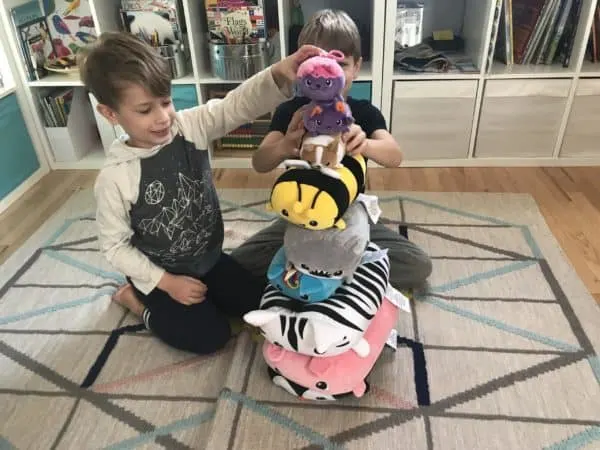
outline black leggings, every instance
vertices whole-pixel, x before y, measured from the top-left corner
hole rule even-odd
[[[199,354],[207,354],[215,352],[225,346],[231,336],[231,328],[228,318],[234,317],[239,318],[249,311],[257,309],[267,281],[265,277],[255,277],[224,252],[215,266],[205,276],[198,278],[207,285],[206,299],[201,303],[188,306],[182,304],[173,299],[165,292],[156,288],[146,296],[134,287],[137,297],[145,306],[143,317],[146,326],[158,337],[169,345],[178,349]]]

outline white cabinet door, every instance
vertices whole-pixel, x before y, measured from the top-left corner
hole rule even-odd
[[[568,79],[512,79],[510,80],[490,80],[486,82],[474,155],[476,157],[552,157],[572,81]]]
[[[578,83],[573,104],[570,113],[560,155],[565,157],[586,156],[596,156],[600,155],[600,79],[580,79]]]
[[[394,97],[391,124],[391,132],[401,146],[407,160],[424,160],[458,158],[464,158],[468,156],[477,87],[477,80],[434,80],[430,81],[398,81],[394,83]]]

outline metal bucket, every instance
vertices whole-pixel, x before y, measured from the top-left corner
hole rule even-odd
[[[242,81],[268,67],[268,63],[267,42],[252,44],[220,44],[210,43],[210,56],[213,75],[226,80]]]
[[[161,56],[167,60],[171,73],[172,78],[175,79],[183,77],[186,73],[185,55],[183,45],[179,44],[174,44],[170,45],[166,45],[157,47],[158,50]]]

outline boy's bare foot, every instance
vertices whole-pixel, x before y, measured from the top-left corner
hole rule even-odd
[[[112,296],[112,300],[131,311],[134,314],[141,317],[144,310],[144,306],[136,296],[131,284],[125,284],[118,289]]]

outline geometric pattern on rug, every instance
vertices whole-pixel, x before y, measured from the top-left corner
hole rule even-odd
[[[298,401],[269,382],[260,354],[260,343],[243,332],[216,355],[198,357],[166,347],[148,333],[138,320],[106,300],[125,279],[108,266],[96,250],[92,214],[70,217],[21,264],[0,288],[0,366],[4,375],[0,395],[5,406],[0,414],[0,448],[136,448],[157,445],[161,448],[362,448],[391,448],[401,442],[408,448],[515,448],[528,441],[528,448],[565,449],[591,447],[600,443],[600,358],[529,226],[412,196],[381,194],[382,222],[394,229],[407,226],[411,240],[416,240],[434,259],[434,271],[428,290],[414,294],[412,314],[400,317],[398,350],[385,349],[370,378],[371,392],[361,400],[347,399],[331,404]],[[220,190],[225,225],[227,251],[273,220],[274,216],[265,210],[264,192]],[[504,283],[512,283],[503,296],[488,295]],[[562,395],[557,403],[547,398]],[[451,321],[456,330],[443,327]],[[50,416],[45,405],[55,408]]]

